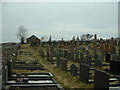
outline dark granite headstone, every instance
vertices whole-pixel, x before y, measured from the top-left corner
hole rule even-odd
[[[75,61],[78,62],[79,62],[79,53],[77,49],[75,52]]]
[[[94,66],[97,67],[102,67],[102,61],[100,60],[94,60],[94,64],[95,62]]]
[[[69,51],[67,55],[67,60],[70,60],[70,56],[71,58]]]
[[[61,68],[63,71],[67,71],[67,60],[61,60]]]
[[[84,63],[85,61],[84,54],[82,53],[80,53],[80,63]]]
[[[112,59],[110,60],[115,61],[120,61],[120,55],[114,54],[111,55]]]
[[[73,61],[74,61],[74,51],[72,51],[70,56],[70,60]]]
[[[86,56],[86,60],[85,63],[90,66],[91,66],[92,61],[92,57],[90,56]]]
[[[12,77],[11,76],[11,63],[6,64],[8,65],[8,78]]]
[[[78,67],[75,65],[73,63],[70,67],[70,71],[73,76],[77,76],[78,74]]]
[[[104,59],[105,58],[101,55],[99,55],[98,58],[98,60],[103,61]]]
[[[3,77],[5,82],[7,82],[8,78],[8,66],[7,65],[5,66],[3,71],[5,72],[2,74],[6,76],[4,77]]]
[[[47,49],[46,54],[46,58],[48,62],[49,60],[49,49]]]
[[[94,59],[98,59],[98,54],[96,53],[94,53]]]
[[[97,46],[95,44],[93,52],[96,53],[97,51]]]
[[[109,75],[105,72],[98,70],[96,70],[94,76],[94,87],[95,89],[99,89],[102,88],[103,90],[106,89],[104,90],[109,90]]]
[[[51,51],[50,54],[50,61],[53,65],[53,55]]]
[[[80,80],[86,83],[89,83],[89,65],[84,64],[80,64],[80,75],[79,73],[80,77]]]
[[[65,59],[67,56],[67,52],[68,52],[66,48],[64,51],[64,55]]]
[[[105,61],[110,62],[110,56],[111,58],[110,52],[107,52],[106,54]]]
[[[111,60],[110,63],[110,72],[115,74],[120,75],[120,61],[115,61]]]
[[[60,55],[58,53],[57,58],[56,62],[57,60],[57,67],[60,67]]]
[[[111,51],[112,54],[116,54],[116,48],[114,46]]]

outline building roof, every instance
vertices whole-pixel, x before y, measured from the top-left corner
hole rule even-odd
[[[26,39],[35,38],[41,40],[39,38],[34,35],[31,36]]]

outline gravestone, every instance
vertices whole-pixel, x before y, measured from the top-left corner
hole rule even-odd
[[[85,83],[89,83],[89,65],[84,64],[80,64],[80,75],[79,73],[80,77],[80,80]]]
[[[99,55],[98,58],[98,60],[103,61],[104,59],[105,58],[101,55]]]
[[[92,61],[92,57],[87,55],[86,58],[86,59],[85,63],[90,66],[91,66]]]
[[[106,53],[105,52],[101,52],[101,56],[103,59],[104,62],[105,60],[105,55]]]
[[[95,62],[94,66],[97,67],[102,67],[102,61],[100,60],[94,60],[94,64]]]
[[[98,70],[96,70],[94,76],[94,88],[96,89],[100,89],[101,88],[102,89],[109,90],[109,75],[105,72]]]
[[[61,68],[63,71],[67,71],[67,60],[61,60]]]
[[[60,50],[60,53],[61,57],[64,57],[64,51],[62,50]]]
[[[53,55],[51,51],[50,54],[50,61],[53,65]]]
[[[11,76],[11,63],[9,63],[7,64],[8,68],[8,78],[12,77]]]
[[[96,53],[94,53],[94,59],[98,59],[98,54]]]
[[[57,67],[60,67],[60,54],[58,52],[57,57],[57,61],[56,59],[57,63]]]
[[[115,74],[120,75],[120,55],[112,54],[112,60],[110,62],[110,72],[114,73]]]
[[[105,61],[110,62],[110,58],[111,56],[110,52],[107,52],[106,54]]]
[[[49,49],[47,49],[46,54],[46,58],[48,62],[49,60]]]
[[[115,61],[119,61],[119,55],[115,54],[113,54],[111,55],[112,59],[110,60]]]
[[[97,38],[97,34],[94,34],[94,47],[96,44]]]
[[[74,50],[71,50],[71,53],[70,60],[74,61]]]
[[[80,63],[84,63],[85,61],[84,54],[82,53],[80,53]]]
[[[78,35],[76,39],[77,43],[77,47],[78,46],[80,45],[80,41]]]
[[[97,46],[95,44],[93,52],[96,53],[97,51]]]
[[[72,59],[70,58],[71,56],[70,57],[70,52],[68,52],[67,55],[67,60],[68,60]]]
[[[116,54],[116,49],[114,45],[111,50],[112,55],[113,54]]]
[[[61,44],[61,48],[64,48],[64,41],[62,37]]]
[[[119,48],[118,53],[120,56],[120,50]]]
[[[100,51],[103,52],[104,48],[103,41],[104,40],[100,39]]]
[[[79,53],[77,49],[75,52],[75,61],[78,62],[79,62]]]
[[[8,66],[6,64],[5,69],[5,82],[7,82],[8,78]]]
[[[77,76],[78,74],[78,67],[74,64],[73,63],[70,67],[70,71],[73,76]]]
[[[72,43],[72,47],[75,47],[75,37],[73,37]]]
[[[67,52],[68,52],[66,48],[64,51],[64,55],[65,59],[67,56]]]

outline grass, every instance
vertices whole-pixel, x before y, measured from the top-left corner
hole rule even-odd
[[[70,74],[70,72],[67,72],[63,71],[59,68],[57,68],[55,64],[52,64],[44,59],[45,58],[40,57],[38,52],[36,51],[27,44],[22,44],[21,47],[20,51],[32,53],[33,55],[34,56],[19,55],[17,57],[18,59],[23,61],[32,60],[39,60],[39,63],[43,64],[45,66],[46,70],[44,71],[34,70],[36,71],[24,70],[19,70],[13,69],[12,72],[16,73],[20,73],[20,72],[24,73],[35,72],[51,72],[54,76],[54,77],[57,81],[59,83],[65,88],[93,88],[93,84],[86,84],[80,81],[79,78],[80,77],[75,77]],[[68,61],[68,67],[72,64],[74,63],[75,64],[78,65],[80,64],[76,63],[72,62],[73,61]],[[46,50],[44,47],[44,51]]]
[[[43,64],[45,66],[46,70],[45,72],[51,72],[54,76],[54,77],[57,81],[59,83],[65,88],[93,88],[93,84],[86,84],[82,82],[79,80],[80,78],[79,76],[77,77],[72,76],[70,73],[71,72],[66,72],[61,70],[61,69],[56,67],[56,64],[52,64],[49,62],[45,60],[46,59],[41,57],[40,58],[39,53],[29,46],[29,44],[22,44],[21,47],[23,49],[19,49],[24,52],[29,52],[33,54],[33,56],[25,57],[27,56],[21,55],[17,57],[17,58],[21,60],[32,60],[34,59],[39,60],[40,64]],[[40,71],[30,71],[26,70],[28,71],[22,70],[13,70],[13,72],[42,72]],[[76,64],[78,67],[79,65],[80,64],[69,60],[67,65],[69,68],[71,64]],[[93,45],[91,45],[90,49],[90,53],[92,56],[93,52]],[[38,48],[42,48],[44,52],[46,52],[46,48],[45,47],[43,48],[39,46]],[[99,67],[96,69],[104,70],[102,69],[108,68],[110,67],[99,68]],[[98,52],[99,55],[100,53],[100,52],[98,49],[97,53]],[[82,46],[85,47],[85,46],[86,45]],[[49,47],[48,45],[47,47]],[[99,49],[99,47],[97,48]],[[120,48],[119,46],[118,48]]]

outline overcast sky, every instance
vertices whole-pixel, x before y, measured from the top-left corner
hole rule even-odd
[[[16,36],[16,33],[21,25],[26,26],[24,27],[28,29],[28,37],[34,34],[40,38],[45,35],[46,35],[49,37],[51,34],[53,40],[54,39],[61,39],[62,37],[67,40],[70,39],[72,39],[73,36],[80,36],[83,34],[89,33],[92,34],[97,34],[98,36],[98,38],[104,38],[117,37],[118,35],[118,3],[116,2],[76,2],[72,3],[68,2],[61,2],[57,3],[53,2],[45,2],[47,3],[39,2],[35,3],[31,2],[26,2],[28,3],[22,2],[7,2],[2,4],[2,42],[8,42],[13,41],[11,42],[17,41],[18,43],[18,40]]]

